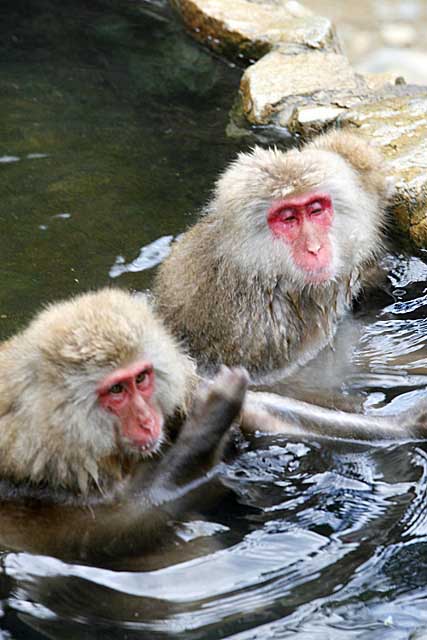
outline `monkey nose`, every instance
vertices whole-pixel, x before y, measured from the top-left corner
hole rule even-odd
[[[150,415],[145,415],[143,416],[139,416],[139,428],[149,433],[153,433],[156,427],[156,422],[152,416]]]
[[[321,243],[315,241],[310,243],[306,246],[308,253],[315,255],[317,255],[319,252],[321,248]]]

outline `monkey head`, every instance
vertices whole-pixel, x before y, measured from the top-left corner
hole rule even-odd
[[[77,492],[86,492],[92,485],[107,486],[130,465],[157,452],[164,438],[164,421],[183,405],[194,379],[193,363],[181,351],[155,315],[145,297],[136,297],[116,289],[107,289],[85,294],[64,302],[53,304],[39,314],[22,333],[12,338],[0,352],[0,366],[6,358],[12,368],[5,375],[14,382],[7,409],[0,418],[0,450],[5,444],[3,469],[18,481],[25,479],[71,489]]]
[[[379,154],[358,136],[340,131],[323,135],[304,147],[283,152],[277,149],[253,148],[251,152],[240,154],[218,181],[210,209],[221,221],[223,242],[220,249],[249,274],[286,276],[294,286],[316,285],[350,274],[355,267],[378,254],[382,246],[382,223],[384,216],[376,213],[384,208],[387,192],[387,184],[382,171],[382,160]]]

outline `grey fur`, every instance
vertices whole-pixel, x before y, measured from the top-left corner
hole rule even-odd
[[[332,339],[338,323],[360,291],[366,276],[383,251],[383,236],[388,185],[381,169],[382,157],[358,136],[350,133],[335,131],[318,138],[300,150],[281,151],[256,147],[249,153],[241,153],[218,180],[213,197],[201,219],[177,241],[170,255],[160,268],[154,286],[159,311],[169,328],[181,339],[185,339],[192,354],[202,366],[239,365],[246,367],[254,378],[278,369],[291,373],[293,367],[310,359]],[[335,213],[331,230],[332,242],[332,274],[329,280],[319,284],[308,283],[304,273],[295,265],[284,243],[272,236],[266,221],[267,210],[275,199],[316,190],[327,191],[332,197]]]

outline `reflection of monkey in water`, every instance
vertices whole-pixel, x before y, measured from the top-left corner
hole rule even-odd
[[[202,219],[176,242],[170,255],[160,268],[155,289],[160,313],[174,333],[187,341],[192,355],[203,365],[227,364],[245,366],[255,378],[268,372],[297,366],[311,359],[334,335],[338,322],[356,297],[383,248],[384,207],[387,185],[382,169],[383,161],[377,152],[356,135],[342,131],[334,131],[316,139],[299,150],[281,151],[256,147],[249,153],[241,153],[219,179],[213,196]]]

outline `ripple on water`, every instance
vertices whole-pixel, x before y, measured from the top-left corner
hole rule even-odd
[[[257,628],[261,638],[287,638],[291,631],[307,638],[316,629],[325,637],[344,637],[344,632],[377,633],[390,627],[390,631],[422,625],[424,613],[415,616],[416,604],[424,602],[427,561],[423,559],[426,520],[427,454],[424,448],[411,444],[377,447],[344,443],[321,446],[291,445],[277,439],[269,446],[267,437],[254,440],[254,449],[224,470],[223,483],[232,490],[239,505],[240,536],[228,546],[224,543],[192,560],[172,563],[164,568],[152,571],[122,571],[68,564],[52,558],[19,553],[6,556],[3,569],[16,586],[7,604],[36,629],[58,629],[79,634],[89,625],[93,629],[109,629],[112,637],[123,631],[136,638],[221,638],[225,637],[250,638]],[[201,535],[221,538],[234,515],[217,510],[216,523],[201,529]],[[239,473],[248,464],[251,473]]]

